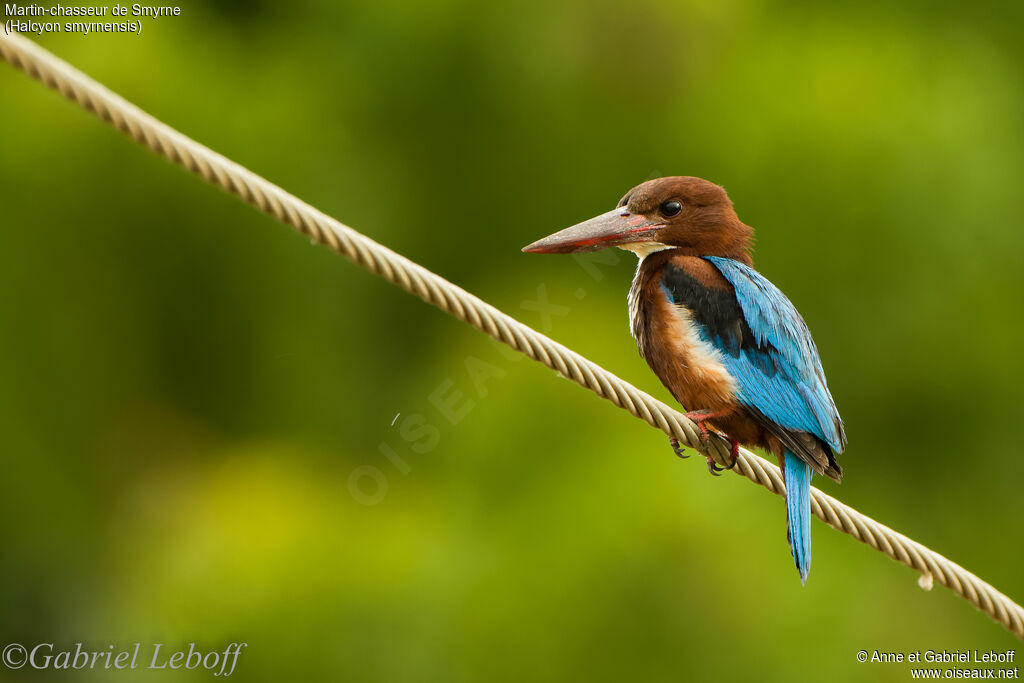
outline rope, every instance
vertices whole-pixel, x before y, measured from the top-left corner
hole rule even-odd
[[[398,286],[559,373],[694,449],[703,450],[722,466],[728,462],[730,453],[725,440],[715,439],[702,448],[697,427],[680,412],[636,388],[586,358],[516,320],[446,280],[323,213],[252,172],[165,125],[26,38],[15,33],[0,37],[0,56],[10,64],[67,97],[140,144],[219,187]],[[921,573],[919,584],[929,588],[934,580],[973,604],[1019,638],[1024,639],[1024,609],[988,583],[934,551],[868,517],[813,487],[811,511],[826,523]],[[777,494],[784,495],[784,485],[778,466],[743,448],[733,471]]]

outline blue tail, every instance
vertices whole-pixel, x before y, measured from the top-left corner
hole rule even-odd
[[[806,580],[811,566],[810,489],[811,469],[805,462],[787,450],[784,457],[787,512],[787,539],[790,545],[795,564],[803,584]]]

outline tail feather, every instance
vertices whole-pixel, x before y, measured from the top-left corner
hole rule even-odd
[[[801,459],[787,450],[784,457],[784,474],[787,493],[786,497],[787,509],[787,537],[795,564],[803,584],[806,580],[811,566],[811,555],[810,482],[812,475],[811,468]]]

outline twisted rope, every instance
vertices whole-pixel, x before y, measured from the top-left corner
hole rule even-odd
[[[722,466],[729,461],[729,448],[723,440],[715,439],[702,448],[697,427],[681,413],[626,382],[586,358],[525,325],[441,277],[346,226],[243,167],[170,128],[19,34],[0,36],[0,56],[10,64],[67,97],[140,144],[219,187],[407,291],[541,363],[687,445],[706,452]],[[994,587],[938,553],[868,517],[813,487],[811,511],[826,523],[923,574],[918,583],[929,589],[933,580],[959,595],[1024,640],[1024,609]],[[785,487],[778,467],[744,448],[733,470],[774,493],[784,495]]]

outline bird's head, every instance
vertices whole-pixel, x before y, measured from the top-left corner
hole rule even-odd
[[[739,220],[724,189],[713,183],[696,177],[675,176],[646,181],[627,192],[615,209],[541,239],[523,248],[524,253],[573,253],[593,251],[615,246],[635,252],[641,257],[653,251],[668,248],[677,248],[696,256],[722,256],[751,264],[749,253],[753,231]]]

